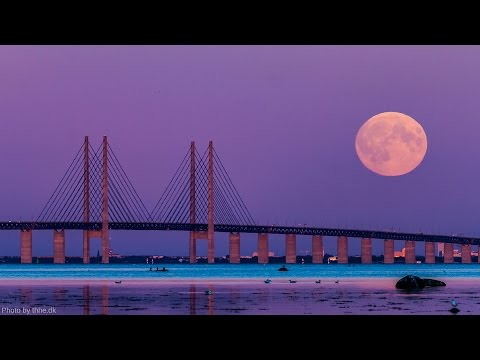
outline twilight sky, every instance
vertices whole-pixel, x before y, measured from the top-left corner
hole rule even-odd
[[[153,208],[193,140],[201,152],[212,139],[215,148],[252,215],[259,223],[304,224],[314,226],[372,228],[480,236],[480,179],[479,142],[480,46],[411,46],[0,46],[0,156],[2,163],[2,186],[0,190],[0,220],[36,219],[87,135],[96,149],[105,135],[148,209]],[[411,173],[397,177],[385,177],[372,173],[361,164],[355,152],[355,137],[360,126],[373,115],[387,111],[398,111],[413,117],[424,127],[428,140],[428,150],[422,164]],[[131,254],[188,255],[188,233],[111,231],[114,252]],[[53,255],[53,235],[51,231],[34,231],[33,236],[33,255]],[[0,255],[19,255],[19,231],[2,231],[0,235]],[[81,231],[67,231],[66,256],[81,255]],[[242,234],[241,253],[248,256],[257,249],[256,235]],[[216,256],[226,255],[228,249],[228,234],[216,233]],[[270,248],[278,255],[285,254],[284,236],[270,236]],[[298,254],[311,250],[311,237],[297,237]],[[336,253],[336,238],[324,238],[325,252]],[[359,254],[359,239],[350,239],[350,255]],[[383,253],[383,241],[373,240],[374,254]],[[198,255],[206,255],[206,241],[199,241]],[[100,248],[100,240],[92,240],[92,255]],[[417,244],[417,253],[423,253],[423,244]],[[396,241],[397,250],[404,245]]]

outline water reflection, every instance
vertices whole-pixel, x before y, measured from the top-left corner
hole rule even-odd
[[[214,315],[214,303],[215,305],[214,298],[215,290],[213,285],[211,284],[208,285],[209,290],[208,291],[208,296],[207,307],[208,315]]]
[[[100,306],[100,314],[104,315],[108,315],[109,309],[109,288],[108,284],[102,284],[100,287],[100,290],[98,286],[83,285],[83,315],[99,314],[95,312],[96,311],[91,312],[91,307],[95,308]]]
[[[109,289],[107,285],[103,285],[101,289],[102,309],[101,307],[102,313],[101,311],[102,315],[108,315],[109,299]]]
[[[194,284],[193,283],[190,287],[190,315],[196,315],[196,285]]]
[[[20,288],[20,303],[23,305],[28,305],[32,303],[32,288],[30,287],[24,287]]]
[[[86,315],[90,315],[90,287],[89,285],[85,285],[84,287],[83,285],[83,314]]]
[[[357,286],[344,282],[336,283],[332,280],[317,284],[312,281],[303,283],[282,283],[266,284],[262,281],[252,285],[220,284],[211,282],[201,283],[166,284],[152,285],[110,281],[81,284],[42,285],[0,286],[0,302],[2,307],[8,310],[4,314],[11,314],[11,310],[21,310],[22,314],[28,313],[51,314],[37,310],[56,308],[56,314],[65,315],[133,315],[139,314],[160,315],[204,315],[265,314],[277,315],[288,314],[443,314],[451,315],[448,311],[451,307],[450,300],[455,298],[464,314],[480,314],[480,284],[453,284],[446,287],[424,290],[418,293],[407,293],[395,290],[394,286],[386,287],[382,285]]]
[[[213,284],[208,284],[206,288],[203,286],[197,289],[197,287],[195,284],[191,284],[189,288],[189,315],[203,315],[207,314],[210,315],[214,315],[215,295],[215,288]]]

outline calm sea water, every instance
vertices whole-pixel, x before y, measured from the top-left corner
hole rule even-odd
[[[120,264],[104,265],[4,264],[0,265],[0,280],[13,279],[0,285],[0,315],[62,314],[67,315],[94,315],[101,314],[116,315],[139,314],[174,315],[217,315],[251,314],[272,315],[389,314],[401,315],[410,314],[451,315],[452,299],[456,301],[461,314],[480,314],[480,264],[447,264],[429,265],[425,264],[319,265],[287,265],[288,272],[277,271],[281,264],[240,264],[158,264],[159,268],[166,267],[169,272],[155,272],[157,265],[126,265]],[[445,280],[448,285],[409,292],[395,288],[396,280],[408,274]],[[82,279],[86,281],[52,283],[15,281],[15,280]],[[212,279],[258,279],[252,282],[224,281],[216,282]],[[161,280],[146,283],[130,281],[135,279],[142,280]],[[271,284],[264,283],[264,278],[272,278]],[[293,284],[287,279],[298,279]],[[311,278],[322,279],[318,283]],[[94,282],[88,281],[93,279],[102,281]],[[167,278],[174,281],[160,281]],[[338,281],[342,278],[353,278]]]
[[[188,279],[199,278],[203,279],[214,278],[274,278],[278,277],[301,278],[371,277],[386,278],[399,278],[409,274],[425,277],[459,277],[469,277],[480,278],[480,263],[472,264],[373,264],[369,265],[353,264],[344,265],[334,264],[330,265],[324,264],[287,264],[288,272],[281,272],[277,271],[282,265],[276,264],[158,264],[159,269],[165,266],[168,270],[167,272],[156,272],[157,265],[135,264],[91,264],[87,265],[65,264],[0,264],[0,279],[59,279],[63,278],[120,279],[142,279],[171,278]]]

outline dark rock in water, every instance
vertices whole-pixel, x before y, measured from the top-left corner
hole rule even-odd
[[[458,313],[460,310],[458,308],[454,307],[449,310],[449,311],[454,314]]]
[[[287,269],[284,264],[282,267],[277,270],[280,271],[288,271],[288,267]]]
[[[424,287],[443,286],[447,286],[444,282],[438,280],[432,279],[423,279],[417,276],[407,275],[399,280],[396,284],[396,288],[401,289],[409,290],[414,289],[423,289]]]
[[[428,286],[432,287],[437,286],[445,286],[447,285],[443,282],[438,280],[432,279],[422,279],[424,284],[424,286]]]
[[[421,281],[422,279],[416,276],[410,275],[408,275],[402,278],[397,282],[395,287],[399,289],[419,289],[424,288],[423,281]]]

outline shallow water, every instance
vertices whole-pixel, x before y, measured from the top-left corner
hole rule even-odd
[[[373,279],[358,283],[353,278],[346,281],[325,280],[320,284],[306,280],[291,284],[286,279],[266,284],[262,281],[247,283],[232,283],[228,284],[215,282],[187,283],[180,284],[159,282],[155,285],[132,282],[118,284],[111,281],[105,281],[89,284],[47,284],[15,286],[0,284],[0,302],[3,314],[30,314],[37,309],[42,309],[47,315],[54,308],[54,314],[91,315],[107,314],[112,315],[145,314],[166,315],[312,315],[360,315],[364,314],[399,315],[445,315],[454,316],[449,311],[452,307],[451,300],[456,299],[461,315],[480,314],[480,284],[469,281],[457,282],[450,280],[450,285],[411,292],[394,289],[395,281]]]
[[[290,277],[295,278],[329,278],[356,277],[383,278],[387,277],[400,278],[408,274],[417,275],[423,277],[457,277],[480,278],[480,263],[467,264],[373,264],[369,265],[355,264],[342,265],[334,264],[330,265],[324,264],[288,264],[289,272],[277,272],[282,264],[153,264],[91,264],[87,265],[77,264],[0,264],[0,279],[33,279],[37,278],[46,279],[64,278],[97,279],[161,279],[184,278],[233,278],[237,279]],[[170,271],[164,272],[154,271],[158,267],[165,267]]]
[[[451,264],[337,265],[287,265],[289,272],[278,272],[279,264],[260,265],[256,264],[231,265],[227,264],[161,264],[158,268],[167,267],[167,272],[150,271],[151,265],[12,265],[0,265],[0,313],[4,315],[56,314],[65,315],[117,315],[140,314],[173,315],[291,315],[360,315],[365,314],[386,315],[436,315],[457,316],[450,312],[452,298],[457,301],[460,315],[480,314],[480,264]],[[394,288],[396,281],[407,274],[429,277],[445,281],[447,286],[408,292]],[[273,280],[268,285],[264,281],[267,277]]]

